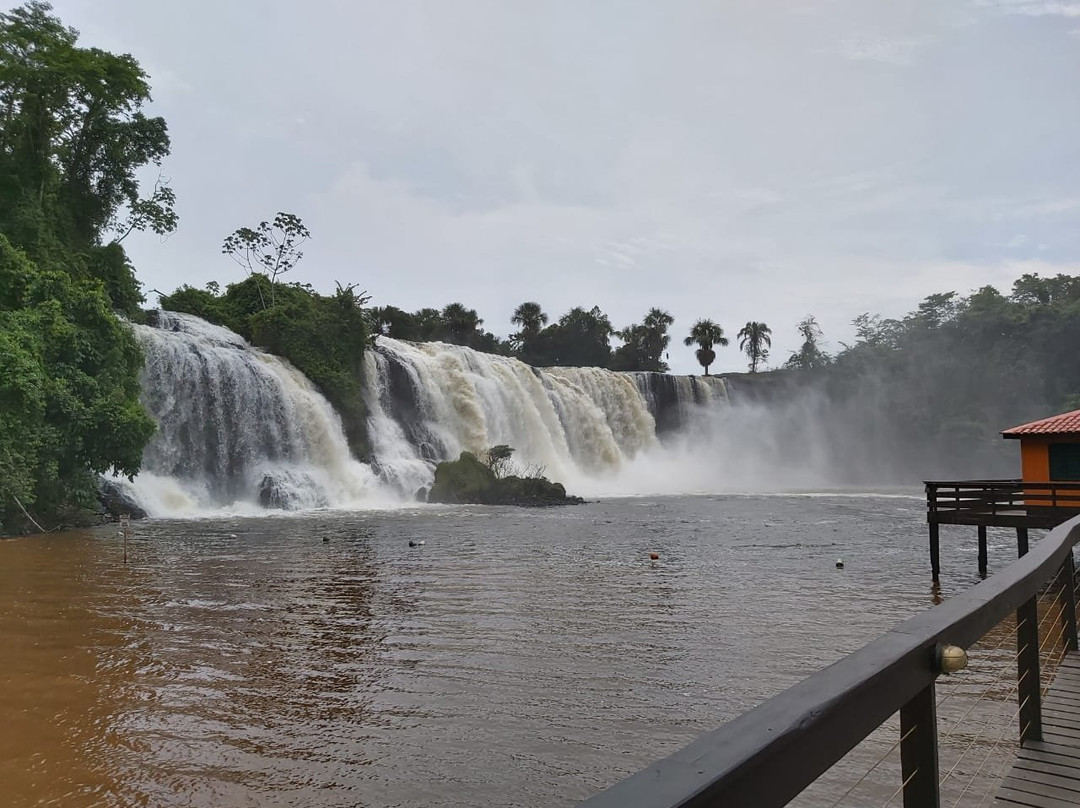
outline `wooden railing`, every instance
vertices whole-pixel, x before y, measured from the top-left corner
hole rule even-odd
[[[973,480],[969,481],[926,481],[928,521],[952,524],[988,524],[1017,527],[1053,527],[1080,512],[1080,482],[1026,482],[1018,480]]]
[[[1052,580],[1062,581],[1060,631],[1068,650],[1077,650],[1073,548],[1080,540],[1080,516],[1054,530],[1027,554],[987,580],[896,627],[873,642],[660,761],[582,803],[589,808],[697,808],[707,806],[766,808],[787,804],[895,713],[900,712],[901,784],[904,808],[936,808],[940,802],[935,682],[940,674],[943,650],[968,649],[1012,613],[1016,613],[1016,657],[1021,741],[1041,739],[1041,718],[1038,595]]]

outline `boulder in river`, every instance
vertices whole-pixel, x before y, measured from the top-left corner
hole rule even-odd
[[[428,493],[428,502],[450,504],[477,504],[531,506],[543,506],[579,504],[583,502],[581,498],[567,495],[563,485],[540,476],[529,477],[507,476],[497,476],[493,469],[468,452],[462,452],[458,460],[439,463],[436,467],[434,484]]]
[[[148,515],[119,481],[105,477],[99,478],[98,499],[105,513],[113,517],[118,517],[125,514],[134,519],[142,519]]]

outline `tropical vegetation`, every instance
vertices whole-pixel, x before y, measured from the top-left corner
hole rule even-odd
[[[7,529],[33,519],[30,513],[51,514],[92,502],[98,472],[136,473],[153,424],[138,402],[141,353],[120,315],[137,318],[143,297],[120,241],[135,228],[168,233],[177,224],[172,191],[160,179],[147,194],[140,181],[144,168],[160,165],[170,147],[165,121],[142,112],[151,95],[146,74],[132,57],[79,46],[79,33],[63,25],[46,3],[32,2],[0,15],[0,357],[0,527]]]
[[[716,356],[713,346],[725,346],[729,344],[729,340],[725,337],[722,327],[707,318],[695,322],[689,334],[684,340],[684,344],[688,346],[697,344],[698,348],[695,353],[697,359],[704,369],[705,376],[709,376],[709,368],[715,360]]]
[[[767,361],[771,344],[771,329],[764,323],[753,321],[749,321],[737,334],[740,350],[746,353],[750,361],[750,373],[757,373],[759,364]]]
[[[785,364],[787,368],[810,370],[821,368],[829,364],[831,358],[821,347],[822,332],[814,316],[809,314],[798,324],[797,329],[803,341],[798,351],[793,351]]]

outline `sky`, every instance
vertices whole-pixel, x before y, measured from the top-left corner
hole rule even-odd
[[[488,330],[505,337],[515,306],[537,300],[553,320],[573,306],[601,306],[617,328],[639,321],[655,305],[675,316],[669,362],[676,373],[701,372],[683,338],[696,318],[715,319],[732,338],[747,320],[765,321],[773,329],[773,367],[798,346],[796,322],[813,313],[831,350],[852,339],[851,319],[863,312],[902,317],[930,293],[994,286],[1005,292],[1023,272],[1080,274],[1080,0],[516,0],[307,0],[54,0],[55,13],[82,32],[82,44],[131,53],[151,75],[154,113],[168,120],[173,150],[162,169],[178,196],[179,229],[168,238],[136,233],[124,243],[147,290],[241,280],[244,272],[219,251],[225,235],[285,211],[299,215],[313,232],[303,261],[286,279],[333,291],[335,281],[358,284],[379,304],[411,310],[459,301],[478,310]],[[719,353],[712,372],[746,369],[734,341]]]

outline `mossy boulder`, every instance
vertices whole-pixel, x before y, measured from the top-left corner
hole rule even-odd
[[[428,494],[428,502],[449,504],[480,503],[486,502],[486,496],[495,486],[497,481],[494,472],[469,452],[462,452],[458,460],[439,463],[435,470],[434,482]]]
[[[564,487],[561,483],[550,481],[543,477],[527,477],[507,476],[497,480],[494,491],[498,504],[525,506],[542,506],[572,504],[580,504],[584,501],[580,497],[568,496]]]
[[[487,504],[494,505],[541,506],[579,504],[584,501],[577,497],[568,496],[563,485],[540,477],[497,476],[493,470],[469,452],[462,452],[458,460],[439,463],[435,470],[435,481],[428,495],[428,502],[447,504]]]

